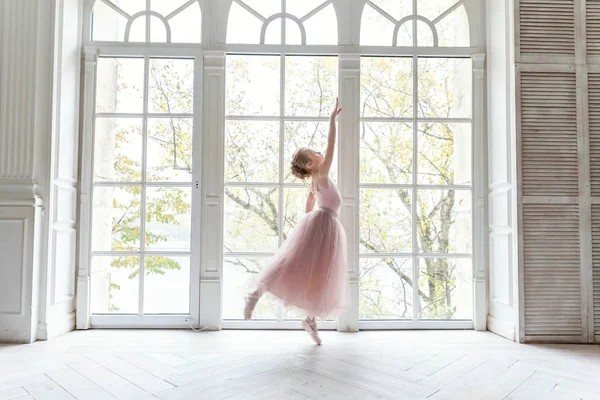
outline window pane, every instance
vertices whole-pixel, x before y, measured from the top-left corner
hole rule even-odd
[[[307,44],[312,45],[338,45],[338,33],[337,16],[332,3],[322,10],[317,13],[304,22],[307,38]],[[291,2],[289,3],[302,4],[305,2],[301,1],[299,2]]]
[[[472,113],[471,91],[472,85],[472,71],[470,59],[452,58],[419,58],[419,79],[418,88],[419,116],[429,118],[470,118]]]
[[[470,46],[470,36],[468,16],[464,7],[465,6],[461,6],[443,19],[435,25],[438,33],[440,46],[462,46],[466,47]]]
[[[190,259],[187,257],[171,257],[154,256],[150,257],[146,257],[144,267],[145,272],[144,283],[144,303],[143,310],[145,314],[189,314],[190,273]]]
[[[274,252],[278,247],[278,190],[274,188],[240,188],[230,187],[225,189],[226,198],[225,205],[225,225],[224,252],[236,251],[245,252],[253,251],[266,252]]]
[[[279,182],[279,122],[249,121],[226,121],[225,180],[229,182]]]
[[[92,250],[97,251],[138,251],[140,247],[141,187],[95,187],[93,193]]]
[[[287,56],[286,61],[286,98],[286,116],[329,116],[334,106],[338,91],[337,69],[337,57]]]
[[[196,3],[193,4],[177,15],[169,20],[171,30],[172,40],[173,43],[201,43],[201,24],[202,18],[200,6]]]
[[[308,192],[308,188],[294,188],[290,189],[284,189],[284,213],[283,217],[284,225],[284,239],[286,239],[291,230],[296,226],[298,222],[305,214],[305,209]],[[318,207],[315,203],[315,209]]]
[[[239,5],[235,2],[232,2],[228,17],[226,43],[235,43],[258,44],[260,40],[260,36],[262,25],[262,21]]]
[[[142,151],[142,119],[103,118],[99,116],[96,120],[94,139],[94,181],[141,182]]]
[[[129,33],[129,36],[125,37],[125,40],[129,42],[146,42],[146,16],[139,16],[134,20],[132,21]]]
[[[226,113],[230,115],[253,115],[274,116],[280,114],[279,104],[280,92],[280,56],[238,56],[228,55],[227,60],[226,91]]]
[[[295,16],[299,18],[303,17],[321,5],[326,1],[322,0],[303,0],[301,1],[286,1],[286,12]]]
[[[413,140],[412,123],[368,123],[362,122],[361,126],[360,159],[360,177],[361,183],[383,183],[406,184],[412,183],[413,163]]]
[[[260,14],[266,18],[270,17],[270,16],[281,12],[281,0],[244,0],[245,3]]]
[[[293,155],[298,148],[305,147],[312,148],[325,154],[327,142],[328,128],[329,130],[328,122],[322,121],[311,121],[291,122],[289,121],[285,123],[285,137],[284,172],[285,181],[299,183],[298,179],[291,175],[290,165]],[[338,166],[338,159],[336,150],[330,172],[330,177],[335,180],[337,176]]]
[[[361,189],[360,218],[360,252],[379,253],[412,252],[411,206],[412,202],[410,191],[403,189]]]
[[[361,103],[360,116],[365,117],[396,117],[411,118],[413,111],[413,94],[412,59],[406,58],[362,57],[361,62]]]
[[[471,253],[472,233],[471,222],[472,208],[471,191],[465,190],[418,190],[418,231],[419,251],[423,253],[436,253],[440,254],[449,253]]]
[[[419,319],[464,319],[471,320],[473,316],[473,294],[472,271],[472,263],[470,259],[454,259],[426,258],[419,261],[419,289],[422,294],[419,298],[420,302]]]
[[[102,257],[98,256],[92,258],[91,267],[91,310],[92,314],[104,314],[108,313],[123,314],[138,314],[139,284],[139,258],[134,256],[120,257]]]
[[[154,16],[150,16],[150,41],[153,42],[166,43],[167,41],[166,27],[162,20]]]
[[[421,123],[419,127],[419,149],[418,182],[422,184],[451,185],[469,185],[471,181],[471,124],[465,123],[461,124],[439,123]]]
[[[190,251],[191,227],[191,188],[158,188],[150,187],[146,189],[146,225],[145,229],[146,241],[146,250],[153,251]]]
[[[193,113],[193,108],[194,64],[194,60],[178,59],[150,59],[149,111],[152,113]]]
[[[127,21],[125,18],[112,9],[102,1],[96,1],[93,12],[92,19],[92,41],[124,41],[124,32]]]
[[[254,283],[257,275],[271,258],[235,258],[229,257],[224,259],[223,282],[223,319],[243,319],[245,302],[244,299],[245,294],[254,289]],[[282,307],[281,303],[271,294],[267,293],[260,299],[255,308],[252,316],[253,320],[285,318],[286,319],[298,319],[306,317],[302,311],[294,307],[286,308]]]
[[[412,258],[387,258],[385,259],[361,259],[360,264],[360,316],[361,320],[390,319],[413,319]]]
[[[395,23],[391,21],[367,3],[363,9],[361,25],[361,34],[360,45],[372,45],[391,46],[392,42]],[[399,21],[403,18],[412,14],[412,0],[373,0],[374,5],[392,17],[395,21]],[[409,22],[400,27],[398,45],[403,46],[412,46],[412,22]]]
[[[265,33],[264,44],[282,44],[281,24],[282,22],[281,18],[278,18],[269,23],[266,29]]]
[[[99,58],[97,68],[96,111],[102,113],[143,113],[144,68],[144,60],[137,58]]]
[[[141,11],[146,10],[146,0],[134,0],[118,1],[110,0],[119,6],[123,10],[129,14],[133,15]]]
[[[302,45],[302,37],[300,28],[298,24],[293,20],[288,18],[285,22],[286,22],[286,32],[285,43],[293,45]]]
[[[430,47],[434,46],[434,34],[432,29],[429,24],[419,20],[417,23],[417,45],[422,47],[426,47],[426,46]]]
[[[149,181],[159,181],[190,182],[192,179],[192,151],[193,119],[169,118],[162,119],[148,119],[148,126],[147,151],[147,170],[146,179]]]

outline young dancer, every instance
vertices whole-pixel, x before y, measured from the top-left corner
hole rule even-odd
[[[303,328],[317,344],[321,344],[315,318],[336,317],[350,307],[350,302],[346,264],[346,236],[338,217],[341,204],[341,197],[336,187],[330,179],[329,174],[335,150],[336,138],[336,124],[335,119],[341,111],[338,99],[330,118],[330,125],[327,148],[324,157],[320,152],[307,148],[301,148],[296,151],[291,162],[291,171],[294,176],[304,181],[310,189],[306,202],[306,212],[271,261],[257,277],[256,290],[246,295],[245,318],[250,319],[256,303],[266,291],[283,300],[284,304],[296,306],[306,311],[307,317],[302,322]],[[313,210],[316,200],[320,208]]]

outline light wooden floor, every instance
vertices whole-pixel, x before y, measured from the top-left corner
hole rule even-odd
[[[323,332],[324,346],[316,347],[303,331],[238,331],[204,332],[152,330],[93,330],[73,332],[47,342],[39,342],[29,345],[0,345],[0,399],[177,399],[426,399],[600,399],[600,346],[564,345],[519,345],[489,333],[466,331],[410,331],[349,333]]]

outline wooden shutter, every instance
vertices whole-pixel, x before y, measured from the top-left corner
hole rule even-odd
[[[575,8],[573,0],[518,0],[518,19],[519,45],[521,54],[545,54],[571,56],[575,56]]]
[[[577,336],[582,335],[581,306],[580,259],[579,223],[579,212],[578,205],[550,204],[524,204],[523,209],[523,244],[525,336]]]
[[[593,309],[594,333],[597,337],[600,336],[600,205],[592,205],[592,241],[593,287]]]
[[[600,56],[600,0],[586,0],[586,23],[587,45],[587,53],[591,56]]]
[[[522,193],[526,196],[577,196],[579,192],[578,185],[577,113],[576,88],[576,78],[574,73],[566,72],[529,72],[523,71],[520,73],[521,157],[522,169],[521,174]]]

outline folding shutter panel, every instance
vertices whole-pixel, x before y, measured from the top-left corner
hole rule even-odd
[[[588,73],[588,104],[589,126],[590,158],[590,182],[592,198],[600,198],[600,73]],[[592,206],[592,261],[593,269],[592,273],[593,299],[593,308],[594,312],[592,317],[594,322],[594,332],[599,342],[600,338],[600,204],[596,204]],[[600,11],[600,1],[591,3]],[[590,3],[588,0],[588,8]]]
[[[600,0],[586,0],[586,22],[587,44],[587,53],[591,56],[600,56]]]
[[[574,14],[575,8],[573,0],[519,0],[518,5],[519,18],[518,22],[519,36],[519,45],[521,54],[544,54],[574,56],[575,52],[575,29]]]
[[[520,76],[521,92],[521,110],[522,193],[526,196],[577,196],[579,192],[578,185],[577,113],[575,73],[566,72],[528,72],[523,71]]]
[[[594,312],[593,316],[594,322],[594,335],[596,335],[597,341],[600,341],[600,205],[592,205],[592,233],[593,265],[593,304]]]
[[[579,218],[578,205],[532,204],[524,204],[523,209],[523,244],[525,336],[577,336],[582,334],[581,307]]]

